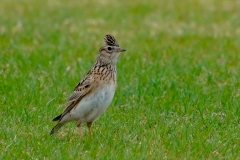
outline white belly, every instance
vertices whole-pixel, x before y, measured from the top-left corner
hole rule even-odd
[[[92,122],[94,121],[102,115],[110,104],[114,96],[115,90],[115,85],[114,84],[110,85],[105,85],[99,89],[95,93],[93,92],[89,93],[92,95],[86,96],[79,102],[78,106],[70,112],[71,117],[77,121],[82,122],[80,123]]]

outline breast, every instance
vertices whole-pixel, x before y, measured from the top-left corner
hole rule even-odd
[[[111,103],[114,96],[116,87],[114,84],[109,84],[111,85],[104,84],[106,85],[100,85],[102,86],[95,91],[96,92],[91,92],[91,94],[85,97],[81,100],[76,108],[75,107],[75,112],[72,112],[76,118],[82,122],[92,122],[94,121],[102,115],[110,104]]]
[[[98,89],[100,90],[96,93],[95,98],[97,98],[99,108],[104,108],[110,104],[114,96],[115,92],[115,86],[112,85],[108,86],[107,85],[103,87],[104,88]]]

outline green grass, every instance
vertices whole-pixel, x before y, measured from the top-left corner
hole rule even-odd
[[[189,0],[177,1],[151,0],[147,1],[141,0],[134,2],[127,0],[116,1],[104,0],[100,1],[26,0],[1,0],[0,5],[0,117],[1,124],[0,141],[0,159],[240,159],[240,46],[240,4],[238,0]],[[122,47],[128,50],[120,56],[118,64],[118,87],[113,101],[105,114],[93,124],[94,139],[90,139],[85,125],[84,130],[85,142],[80,139],[76,125],[72,123],[63,127],[56,136],[49,136],[49,131],[56,124],[50,121],[61,112],[68,97],[77,83],[88,71],[92,65],[103,42],[103,36],[108,33],[114,34]]]

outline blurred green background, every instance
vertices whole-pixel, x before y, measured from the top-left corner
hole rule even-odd
[[[94,1],[54,0],[0,0],[0,119],[1,123],[0,142],[0,159],[239,159],[240,141],[240,112],[239,108],[240,96],[240,0],[185,0],[181,1],[173,0],[166,1],[160,0],[113,1],[107,0]],[[63,110],[64,105],[75,86],[92,66],[103,43],[103,37],[109,33],[114,35],[121,46],[128,51],[120,55],[118,66],[118,87],[113,101],[106,112],[93,126],[93,140],[89,136],[85,125],[84,128],[84,142],[80,139],[76,125],[72,123],[62,128],[56,136],[49,136],[49,131],[56,124],[50,121]]]

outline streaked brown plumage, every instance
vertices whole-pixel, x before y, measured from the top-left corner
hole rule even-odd
[[[92,68],[84,78],[78,83],[73,92],[69,98],[64,111],[60,115],[53,119],[53,121],[58,121],[58,124],[52,129],[50,133],[51,135],[58,131],[62,126],[68,122],[73,121],[77,121],[77,125],[79,129],[81,137],[82,136],[81,129],[81,123],[87,123],[90,134],[92,134],[91,130],[91,126],[94,121],[105,111],[112,100],[116,89],[117,84],[116,71],[116,65],[118,57],[122,51],[126,50],[121,48],[116,40],[113,36],[108,34],[104,39],[106,44],[99,49],[99,54],[95,63]]]

